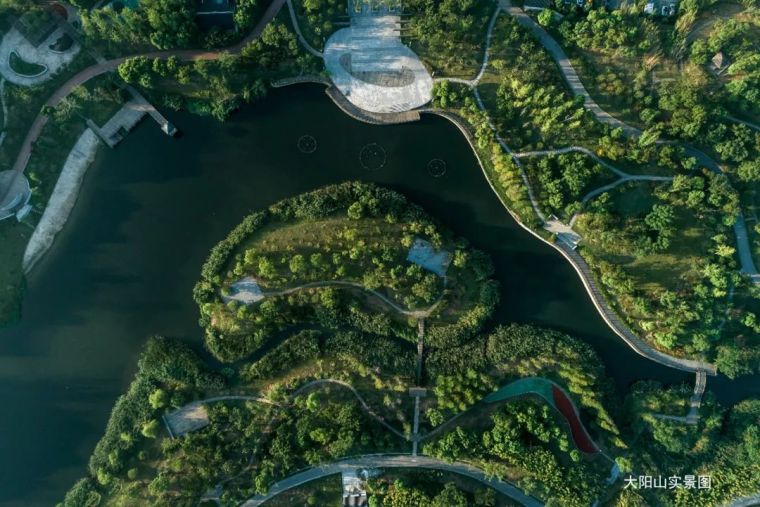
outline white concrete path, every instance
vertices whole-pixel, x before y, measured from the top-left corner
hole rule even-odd
[[[529,507],[540,507],[544,505],[536,499],[526,494],[515,486],[509,483],[492,477],[480,469],[466,463],[460,462],[451,463],[425,456],[376,454],[347,459],[310,468],[292,475],[273,484],[265,495],[256,495],[243,503],[241,507],[257,507],[273,497],[285,491],[323,477],[364,468],[417,468],[437,470],[459,474],[478,481],[509,497],[522,505]]]

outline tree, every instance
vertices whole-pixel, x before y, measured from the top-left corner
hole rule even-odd
[[[362,204],[359,202],[355,202],[349,206],[347,210],[347,216],[354,220],[358,220],[362,218],[364,214],[364,210]]]
[[[458,489],[454,483],[447,483],[444,488],[433,500],[430,507],[467,507],[468,503],[467,498],[462,491]]]
[[[160,427],[160,423],[155,419],[153,419],[143,424],[141,430],[141,434],[147,438],[157,438]]]
[[[117,71],[121,78],[128,83],[135,83],[139,81],[141,77],[148,75],[151,71],[151,64],[147,57],[139,56],[137,57],[129,58],[119,65]]]
[[[168,393],[164,390],[159,388],[149,395],[149,402],[152,408],[156,409],[160,409],[166,406],[169,402],[169,398]]]
[[[760,159],[754,159],[745,161],[740,164],[737,170],[737,174],[740,180],[747,182],[760,182]]]
[[[304,272],[307,268],[307,263],[304,256],[300,254],[296,254],[290,259],[289,263],[289,267],[290,271],[294,274],[299,274]]]
[[[496,504],[496,492],[491,488],[481,488],[476,491],[474,495],[474,501],[476,506],[489,507],[494,507]]]
[[[77,482],[66,495],[63,502],[63,507],[95,507],[99,505],[101,501],[101,495],[96,491],[96,487],[92,480],[88,478],[77,481]]]
[[[383,506],[392,507],[415,507],[423,505],[430,505],[430,499],[421,491],[415,488],[407,487],[402,481],[398,480],[389,488],[383,502]]]
[[[550,26],[553,19],[553,12],[549,9],[543,9],[539,14],[537,19],[540,24],[545,27]]]
[[[198,29],[195,23],[195,8],[193,0],[141,0],[140,9],[144,14],[151,29],[149,37],[151,43],[160,49],[167,49],[177,47],[187,47],[197,35]]]

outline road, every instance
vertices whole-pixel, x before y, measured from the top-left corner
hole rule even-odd
[[[471,465],[459,462],[449,463],[430,457],[403,455],[389,455],[377,454],[348,459],[311,468],[294,474],[273,484],[266,495],[257,495],[244,502],[241,507],[257,507],[278,494],[311,481],[346,471],[355,471],[361,468],[417,468],[430,469],[459,474],[478,481],[509,497],[522,505],[529,507],[539,507],[543,505],[536,499],[524,493],[512,484],[494,478],[490,478],[481,470]]]

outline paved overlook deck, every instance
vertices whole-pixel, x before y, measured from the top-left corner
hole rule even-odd
[[[402,113],[427,104],[432,98],[433,80],[416,54],[401,42],[401,18],[397,13],[388,11],[373,12],[365,8],[350,7],[351,23],[349,27],[339,30],[332,34],[325,45],[324,56],[325,65],[335,86],[348,101],[359,109],[371,113]]]

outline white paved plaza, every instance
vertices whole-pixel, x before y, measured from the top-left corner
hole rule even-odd
[[[22,86],[30,86],[37,85],[52,78],[56,73],[72,61],[81,48],[75,41],[70,48],[63,52],[57,52],[50,48],[65,32],[62,28],[58,28],[44,41],[37,47],[30,44],[22,34],[15,28],[11,28],[0,42],[0,75],[10,82]],[[33,76],[22,75],[14,71],[10,65],[11,53],[15,53],[24,61],[42,66],[44,70]]]
[[[402,43],[400,36],[400,17],[393,15],[358,15],[352,17],[350,27],[335,32],[327,41],[324,52],[325,65],[334,84],[351,103],[363,110],[376,113],[392,113],[412,110],[429,102],[432,97],[433,81],[423,64],[414,52]]]

